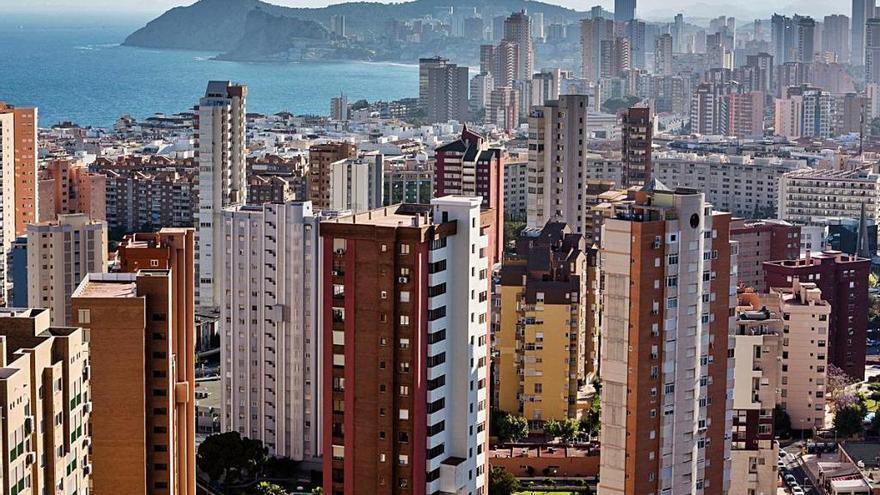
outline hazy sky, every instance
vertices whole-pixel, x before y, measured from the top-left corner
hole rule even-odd
[[[726,14],[744,17],[767,17],[775,11],[788,14],[796,12],[808,15],[821,16],[831,13],[848,13],[850,1],[844,0],[640,0],[638,7],[639,15],[649,19],[654,18],[672,16],[674,11],[683,11],[686,16],[690,13],[697,16]],[[174,6],[192,4],[193,0],[0,0],[0,11],[10,11],[34,13],[72,13],[76,12],[112,16],[116,14],[152,16],[157,15]],[[613,0],[544,0],[550,3],[555,3],[579,10],[587,10],[592,6],[598,4],[610,9],[613,5]],[[267,0],[271,3],[290,6],[319,7],[332,3],[340,3],[340,0]]]

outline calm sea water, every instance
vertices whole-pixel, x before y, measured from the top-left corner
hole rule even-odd
[[[298,114],[329,114],[329,98],[343,92],[352,101],[363,98],[373,101],[416,96],[418,91],[418,69],[415,65],[381,64],[353,62],[265,64],[225,62],[209,60],[213,53],[143,49],[119,46],[124,37],[143,23],[87,20],[45,23],[38,19],[0,19],[0,99],[18,105],[37,105],[40,110],[40,122],[43,127],[66,119],[83,125],[108,126],[125,113],[142,118],[158,112],[173,113],[191,108],[203,93],[208,79],[235,80],[249,86],[248,111],[265,113],[288,111]]]

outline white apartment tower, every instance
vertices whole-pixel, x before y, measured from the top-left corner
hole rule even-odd
[[[320,317],[319,224],[309,201],[232,207],[223,211],[221,231],[224,242],[219,252],[221,272],[216,275],[221,296],[221,322],[225,322],[226,329],[221,338],[221,402],[222,406],[221,427],[223,431],[238,431],[244,436],[261,440],[271,454],[296,460],[312,460],[321,455]]]
[[[214,228],[220,221],[223,208],[246,203],[246,104],[247,86],[234,85],[228,81],[210,81],[204,97],[200,99],[197,112],[197,152],[199,168],[199,204],[197,230],[197,264],[198,280],[197,304],[206,307],[216,307],[220,302],[216,273],[218,266],[214,248],[223,244],[220,228]]]
[[[547,101],[544,105],[534,107],[529,117],[529,162],[528,166],[529,182],[535,188],[529,191],[527,222],[529,228],[540,229],[550,220],[564,222],[580,233],[584,212],[582,188],[586,178],[584,174],[587,155],[586,131],[588,104],[588,97],[584,95],[561,95],[558,100]]]

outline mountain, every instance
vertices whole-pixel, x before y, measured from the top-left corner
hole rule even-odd
[[[291,51],[299,51],[315,42],[323,42],[328,36],[327,30],[321,25],[316,22],[297,18],[270,14],[259,6],[247,13],[245,23],[243,35],[235,47],[219,56],[217,59],[246,61],[267,60],[275,59],[280,60],[285,60],[290,58]]]
[[[240,42],[247,42],[245,38],[249,13],[257,9],[270,16],[286,17],[313,22],[328,26],[332,15],[344,15],[346,19],[346,28],[348,32],[366,35],[383,33],[386,27],[384,21],[391,19],[409,19],[430,16],[435,18],[441,17],[451,9],[457,11],[478,12],[486,19],[525,9],[529,12],[542,12],[546,23],[565,21],[571,22],[584,16],[581,12],[537,1],[522,0],[415,0],[410,2],[387,4],[368,2],[353,2],[332,5],[324,8],[291,8],[279,6],[256,0],[201,0],[189,6],[171,9],[127,37],[123,44],[137,47],[176,49],[188,49],[221,52],[238,50]],[[309,25],[307,31],[312,34],[315,28]],[[276,37],[273,33],[266,37]]]

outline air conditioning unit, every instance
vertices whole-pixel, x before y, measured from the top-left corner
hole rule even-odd
[[[83,368],[83,377],[86,381],[90,379],[91,370],[90,365],[85,365]]]
[[[337,249],[333,252],[338,255],[343,255],[345,254],[345,250],[343,249]]]
[[[25,457],[25,461],[27,465],[29,465],[34,464],[36,460],[36,456],[35,452],[28,452]]]
[[[26,416],[24,422],[24,424],[25,434],[29,434],[33,432],[34,420],[33,416]]]
[[[90,401],[84,404],[84,413],[86,413],[87,414],[92,412],[92,402]]]
[[[409,282],[409,277],[407,276],[401,276],[398,278],[398,282],[404,284]]]

